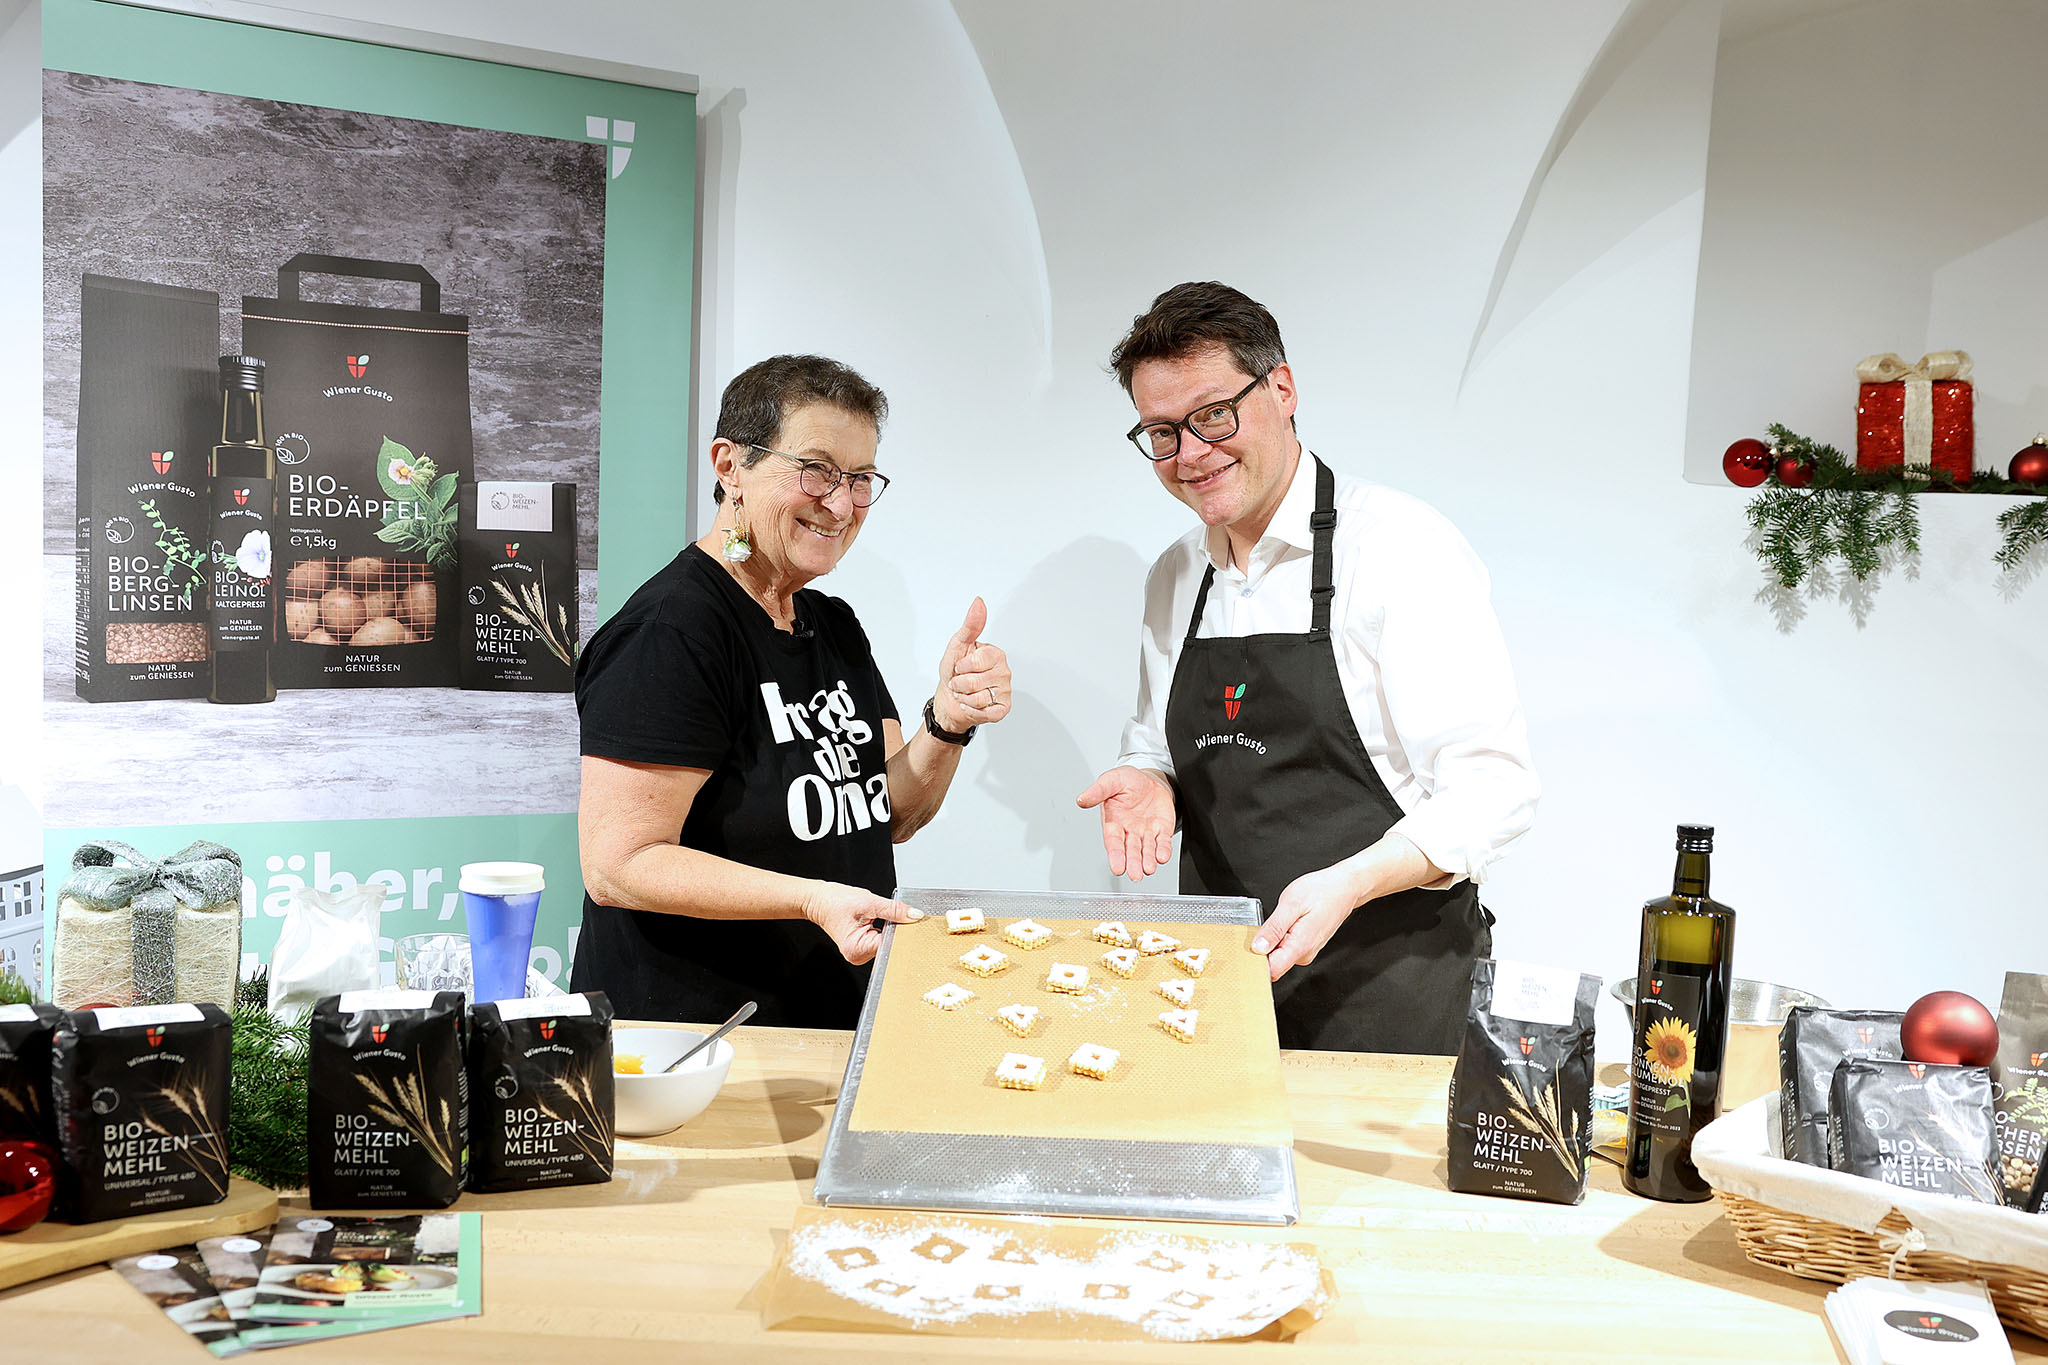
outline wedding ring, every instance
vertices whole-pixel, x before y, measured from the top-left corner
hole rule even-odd
[[[987,689],[990,700],[989,705],[992,707],[997,704],[996,696],[992,687]]]

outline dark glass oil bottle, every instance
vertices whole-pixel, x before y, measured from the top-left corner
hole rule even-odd
[[[273,701],[276,695],[270,667],[271,652],[276,640],[275,548],[275,454],[264,438],[262,414],[263,361],[252,356],[222,356],[219,365],[222,399],[221,435],[209,462],[211,513],[209,569],[213,677],[210,700],[220,703],[256,703]]]
[[[1713,828],[1679,825],[1673,893],[1643,906],[1631,1073],[1630,1117],[1623,1182],[1632,1193],[1663,1201],[1694,1202],[1708,1198],[1712,1191],[1689,1157],[1695,1133],[1716,1116],[1729,1021],[1734,911],[1708,897]]]

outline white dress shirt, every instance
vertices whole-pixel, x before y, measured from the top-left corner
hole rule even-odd
[[[1531,823],[1540,792],[1509,660],[1490,601],[1488,573],[1458,531],[1436,511],[1412,496],[1333,471],[1338,518],[1333,539],[1332,641],[1342,690],[1372,764],[1404,815],[1393,827],[1447,874],[1436,890],[1466,879],[1478,882]],[[1174,773],[1164,728],[1171,682],[1203,572],[1213,563],[1215,578],[1197,634],[1206,638],[1309,631],[1315,465],[1305,449],[1283,500],[1243,569],[1232,567],[1224,528],[1197,526],[1158,558],[1147,580],[1137,710],[1124,729],[1120,763]]]

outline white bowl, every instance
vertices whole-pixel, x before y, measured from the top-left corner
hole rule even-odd
[[[648,1028],[614,1028],[613,1054],[640,1054],[645,1074],[615,1074],[616,1132],[622,1137],[644,1137],[668,1133],[701,1113],[712,1102],[726,1078],[735,1054],[730,1039],[720,1039],[673,1072],[664,1071],[690,1047],[701,1041],[704,1034],[678,1029]]]

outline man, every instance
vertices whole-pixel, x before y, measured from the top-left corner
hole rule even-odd
[[[1538,792],[1519,703],[1482,566],[1457,531],[1429,507],[1397,491],[1332,472],[1301,446],[1293,426],[1299,395],[1272,315],[1238,290],[1213,282],[1180,284],[1160,295],[1114,350],[1111,364],[1138,412],[1131,438],[1168,491],[1194,510],[1201,524],[1162,554],[1147,580],[1137,712],[1125,728],[1120,762],[1078,797],[1082,808],[1099,808],[1110,871],[1138,881],[1166,863],[1177,823],[1182,830],[1181,892],[1256,896],[1267,916],[1252,945],[1268,956],[1282,1047],[1444,1054],[1456,1051],[1467,1010],[1471,962],[1491,952],[1491,916],[1479,905],[1475,885],[1531,822]]]

